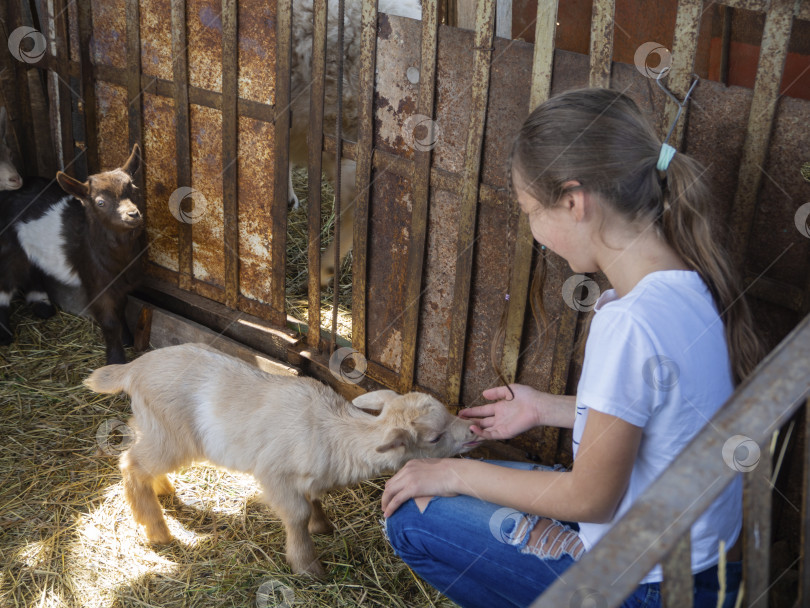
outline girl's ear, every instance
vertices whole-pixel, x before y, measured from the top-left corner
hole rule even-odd
[[[585,192],[581,187],[580,181],[570,180],[563,184],[563,190],[565,193],[563,196],[562,202],[566,209],[572,212],[574,216],[574,220],[578,222],[582,220],[586,215],[586,206],[589,202]]]

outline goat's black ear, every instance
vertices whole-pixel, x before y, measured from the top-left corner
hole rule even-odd
[[[137,171],[140,165],[140,147],[136,142],[133,146],[131,154],[122,168],[123,172],[124,171],[132,177]]]
[[[410,441],[410,436],[408,432],[401,428],[397,428],[390,431],[387,436],[383,445],[377,447],[375,451],[382,453],[400,447],[406,446]]]
[[[68,175],[60,171],[58,171],[56,177],[57,181],[64,191],[80,199],[86,199],[89,195],[89,187],[87,183],[83,183]]]

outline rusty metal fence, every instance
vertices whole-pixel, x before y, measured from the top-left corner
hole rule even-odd
[[[316,0],[310,111],[309,191],[320,189],[321,151],[357,162],[352,275],[352,350],[367,367],[359,386],[431,391],[450,405],[479,403],[481,390],[498,382],[490,364],[490,338],[503,318],[506,335],[496,354],[506,377],[556,393],[573,392],[579,370],[574,348],[588,303],[560,294],[572,277],[560,259],[549,256],[545,289],[551,323],[546,350],[527,312],[531,270],[540,262],[526,221],[508,196],[505,170],[511,139],[530,110],[554,93],[580,86],[610,86],[624,91],[655,118],[663,136],[678,107],[654,86],[644,55],[636,66],[612,63],[615,1],[594,0],[589,57],[554,49],[557,2],[538,2],[534,45],[495,36],[496,0],[478,1],[474,32],[440,24],[456,3],[422,0],[422,22],[378,13],[375,0],[362,1],[356,141],[343,140],[323,118],[327,0]],[[140,183],[146,206],[149,243],[149,299],[325,379],[349,395],[361,389],[335,379],[332,352],[342,341],[321,331],[319,271],[321,220],[317,194],[309,202],[309,314],[306,337],[291,330],[285,304],[293,1],[221,0],[36,0],[32,3],[12,1],[3,10],[3,34],[12,54],[2,53],[0,80],[27,172],[49,174],[61,167],[79,176],[120,165],[132,143],[140,143],[145,153]],[[806,196],[806,185],[797,177],[801,154],[810,148],[810,102],[778,96],[793,20],[810,20],[808,0],[727,0],[721,5],[766,13],[756,84],[752,91],[702,80],[673,136],[674,142],[710,167],[717,191],[716,219],[729,227],[729,242],[764,330],[774,343],[810,311],[810,230],[801,231],[794,202]],[[711,2],[680,0],[671,51],[667,87],[681,99],[690,85],[702,12]],[[550,461],[570,458],[565,433],[543,428],[501,447],[509,455]],[[414,146],[414,116],[436,131],[436,141]],[[594,291],[607,286],[603,277],[578,277]],[[193,199],[192,212],[181,201]]]

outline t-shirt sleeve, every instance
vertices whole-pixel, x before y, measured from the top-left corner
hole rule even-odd
[[[666,360],[657,353],[647,331],[632,314],[624,310],[613,311],[606,309],[596,313],[592,321],[586,344],[583,366],[578,386],[577,402],[591,409],[618,417],[636,426],[644,427],[652,414],[656,404],[656,399],[667,379],[659,377],[662,372],[666,375]]]

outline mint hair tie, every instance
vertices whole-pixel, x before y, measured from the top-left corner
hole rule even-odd
[[[669,165],[676,152],[676,149],[668,144],[664,143],[661,147],[656,167],[660,171],[667,171]]]

